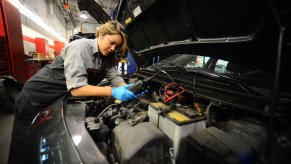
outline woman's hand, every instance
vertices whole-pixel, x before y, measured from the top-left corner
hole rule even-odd
[[[116,99],[123,101],[127,101],[132,100],[137,98],[136,94],[135,96],[134,93],[126,89],[128,88],[128,87],[132,85],[133,84],[127,84],[119,87],[116,87],[112,88],[112,97],[114,97]]]

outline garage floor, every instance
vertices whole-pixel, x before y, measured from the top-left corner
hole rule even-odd
[[[11,135],[13,124],[14,115],[12,113],[8,113],[0,109],[0,163],[3,164],[7,164],[8,160],[9,149],[11,140]]]

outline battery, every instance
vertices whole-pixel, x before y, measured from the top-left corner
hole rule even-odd
[[[149,117],[149,121],[162,131],[172,142],[174,159],[175,158],[177,157],[181,139],[187,136],[193,132],[199,131],[206,128],[205,118],[201,116],[202,117],[199,117],[191,118],[178,111],[174,110],[171,110],[171,107],[167,106],[167,105],[160,102],[155,102],[157,103],[150,103],[148,109]]]

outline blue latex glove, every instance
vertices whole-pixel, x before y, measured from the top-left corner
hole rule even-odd
[[[132,100],[137,98],[134,94],[134,93],[126,89],[128,88],[128,87],[132,85],[133,84],[126,84],[128,85],[119,86],[121,87],[116,87],[112,88],[112,97],[114,97],[116,99],[123,101],[127,101]]]

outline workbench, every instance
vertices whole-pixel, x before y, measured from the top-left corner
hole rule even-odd
[[[40,70],[46,65],[51,63],[53,60],[54,59],[47,58],[45,59],[26,59],[27,75],[28,79],[35,74]]]

